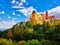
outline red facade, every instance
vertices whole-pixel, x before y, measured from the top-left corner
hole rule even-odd
[[[48,18],[48,12],[47,10],[45,15],[47,16],[45,16],[47,20]]]

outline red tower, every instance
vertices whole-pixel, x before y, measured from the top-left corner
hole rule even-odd
[[[45,18],[48,19],[48,11],[46,11]]]

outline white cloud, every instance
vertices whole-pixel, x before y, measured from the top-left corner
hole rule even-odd
[[[12,8],[24,8],[26,7],[20,6],[12,6]]]
[[[16,1],[17,0],[12,0],[11,2],[13,5]]]
[[[16,15],[20,17],[22,16],[20,15]]]
[[[60,6],[56,6],[58,7],[53,8],[49,10],[48,9],[49,15],[53,15],[58,18],[60,18]]]
[[[12,2],[11,0],[12,4],[16,4],[11,7],[13,8],[26,8],[23,6],[28,4],[26,0],[19,0],[21,1],[12,0]],[[27,4],[24,4],[25,3]]]
[[[10,19],[12,17],[9,15],[6,16]]]
[[[15,15],[15,12],[13,12],[12,15]]]
[[[19,4],[19,1],[16,1],[16,4]]]
[[[26,3],[26,0],[22,0],[20,1]]]
[[[9,22],[5,21],[1,21],[0,24],[0,30],[1,28],[6,29],[13,27],[12,26],[16,24],[16,22],[14,21]]]
[[[31,6],[31,7],[18,10],[16,10],[22,13],[26,16],[28,16],[26,17],[30,16],[33,10],[37,10],[35,9]]]
[[[5,14],[5,12],[3,11],[1,11],[0,14]]]
[[[16,21],[18,19],[16,18],[12,18],[13,21]]]

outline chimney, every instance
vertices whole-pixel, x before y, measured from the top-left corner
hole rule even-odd
[[[45,18],[48,19],[48,11],[46,11]]]

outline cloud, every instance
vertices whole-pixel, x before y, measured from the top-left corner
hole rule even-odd
[[[12,0],[11,2],[13,5],[16,1],[17,0]]]
[[[11,2],[13,6],[11,7],[14,8],[26,8],[23,6],[28,4],[26,0],[19,0],[21,1],[12,0]],[[24,5],[24,3],[25,3],[25,4]],[[15,4],[15,5],[14,6],[14,4]]]
[[[26,3],[26,0],[22,0],[20,1]]]
[[[20,6],[12,6],[12,8],[24,8],[26,7]]]
[[[5,12],[3,11],[1,11],[0,14],[5,14]]]
[[[6,29],[13,27],[12,26],[16,24],[16,22],[14,21],[9,22],[7,21],[1,21],[0,24],[0,29],[3,29],[1,28]]]
[[[12,18],[13,21],[16,21],[18,19],[16,18]]]
[[[10,19],[12,17],[9,15],[7,15],[8,19]]]
[[[16,15],[20,17],[22,16],[20,15]]]
[[[53,15],[57,18],[60,18],[60,6],[58,6],[49,10],[48,11],[50,16]]]
[[[17,11],[22,13],[26,16],[28,16],[26,17],[30,16],[33,10],[37,10],[31,6],[28,8],[26,8],[18,10]]]
[[[13,12],[12,15],[15,15],[15,12]]]

